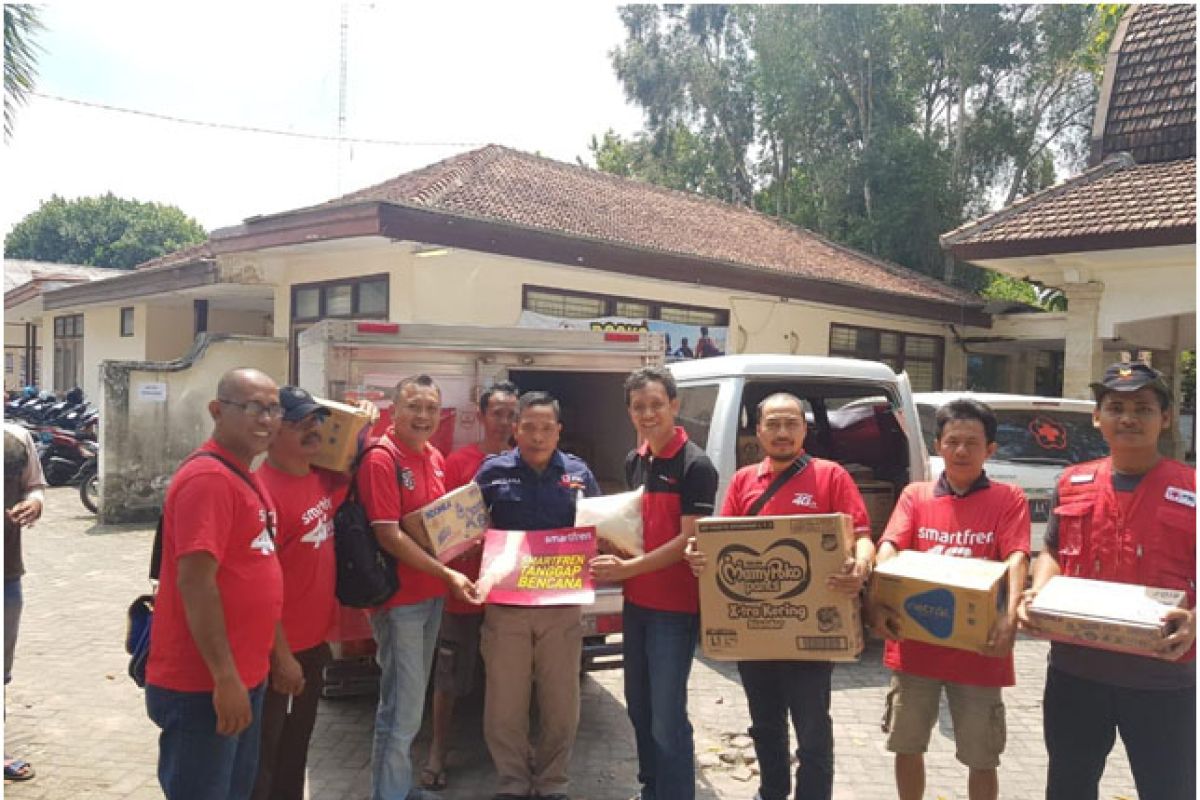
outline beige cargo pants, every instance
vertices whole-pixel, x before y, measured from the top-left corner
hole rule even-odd
[[[490,604],[486,609],[480,644],[487,672],[484,717],[484,736],[499,777],[496,792],[521,795],[566,793],[568,769],[579,720],[580,687],[579,674],[582,641],[581,610],[579,606],[531,608]],[[536,742],[530,743],[529,726],[532,687],[536,686],[539,725]]]

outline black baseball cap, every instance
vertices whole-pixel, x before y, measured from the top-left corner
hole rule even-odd
[[[1170,390],[1166,384],[1161,373],[1146,364],[1139,362],[1116,362],[1107,368],[1100,382],[1092,382],[1090,386],[1098,403],[1105,394],[1113,391],[1125,393],[1139,390],[1145,387],[1153,388],[1159,396],[1164,408],[1169,404]]]
[[[283,409],[283,420],[291,422],[299,421],[312,414],[316,414],[323,419],[329,415],[329,410],[318,403],[310,393],[300,387],[290,386],[280,387],[280,404]]]

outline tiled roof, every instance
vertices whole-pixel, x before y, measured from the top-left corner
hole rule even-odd
[[[161,267],[173,266],[193,261],[199,261],[213,257],[214,255],[210,242],[205,242],[168,253],[137,265],[136,269],[140,270]]]
[[[378,201],[445,212],[565,235],[774,271],[824,281],[856,285],[895,294],[942,302],[981,306],[979,297],[908,269],[841,246],[811,232],[744,208],[491,144],[328,202],[325,208],[367,201]]]
[[[1140,5],[1132,7],[1120,48],[1105,121],[1101,157],[1128,150],[1140,164],[1195,156],[1196,136],[1196,8],[1191,3],[1174,5]]]
[[[1131,237],[1149,235],[1169,229],[1191,229],[1193,242],[1196,219],[1196,158],[1159,163],[1137,164],[1126,155],[1113,157],[1069,180],[943,235],[942,245],[953,250],[969,245],[1057,240],[1100,235],[1125,234]]]

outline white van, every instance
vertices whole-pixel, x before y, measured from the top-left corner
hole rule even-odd
[[[936,453],[934,438],[936,434],[935,413],[941,405],[956,399],[971,398],[987,404],[996,414],[998,421],[996,454],[985,464],[989,478],[1019,485],[1026,493],[1032,521],[1031,549],[1035,553],[1042,549],[1046,524],[1049,518],[1051,494],[1058,475],[1065,466],[1106,456],[1109,450],[1100,433],[1092,424],[1093,401],[1006,394],[961,392],[916,393],[915,400],[926,447],[931,455],[929,462],[930,475],[939,476],[945,467],[943,461]]]
[[[789,392],[807,402],[808,431],[804,449],[812,455],[840,462],[851,472],[866,501],[875,537],[882,532],[898,494],[908,482],[927,480],[927,463],[908,379],[879,362],[837,358],[775,355],[737,355],[668,364],[679,386],[680,408],[678,420],[693,441],[704,448],[720,474],[718,511],[734,471],[763,459],[755,436],[757,404],[775,392]]]

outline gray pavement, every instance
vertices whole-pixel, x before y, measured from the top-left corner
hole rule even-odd
[[[50,489],[46,518],[25,534],[27,574],[24,582],[26,605],[7,702],[5,752],[31,760],[39,775],[31,782],[5,785],[5,796],[15,798],[95,798],[109,800],[162,797],[155,778],[156,730],[144,714],[143,695],[126,676],[123,640],[125,607],[142,588],[153,530],[147,526],[99,527],[83,508],[74,489]],[[833,707],[837,745],[836,800],[870,800],[894,797],[891,764],[879,726],[888,674],[880,665],[880,645],[874,642],[859,663],[836,668]],[[734,666],[697,658],[692,676],[690,707],[700,762],[698,796],[702,800],[751,800],[757,786],[744,733],[748,717]],[[583,681],[581,725],[572,763],[573,795],[578,800],[627,800],[635,790],[636,756],[623,704],[620,670],[589,674]],[[350,698],[322,703],[310,755],[310,797],[314,800],[362,799],[369,797],[372,699]],[[1044,678],[1045,643],[1022,639],[1017,646],[1018,688],[1006,692],[1008,743],[1000,773],[1002,797],[1029,800],[1042,796],[1046,762],[1041,736],[1041,695]],[[447,800],[473,800],[490,797],[492,770],[481,741],[479,699],[467,703],[458,717]],[[949,718],[944,709],[927,758],[929,800],[965,799],[966,770],[954,760]],[[1101,789],[1104,800],[1136,798],[1123,749],[1118,742]],[[425,731],[417,744],[416,761],[421,763],[428,738]]]

